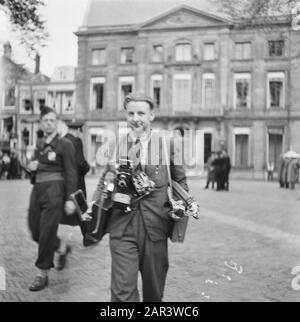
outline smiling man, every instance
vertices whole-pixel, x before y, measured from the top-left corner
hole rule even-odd
[[[132,176],[142,172],[142,176],[146,183],[154,183],[154,190],[143,195],[136,195],[136,187],[129,185],[127,193],[131,196],[130,207],[126,210],[120,210],[113,206],[112,213],[109,218],[107,230],[110,234],[110,248],[112,261],[111,278],[111,301],[130,302],[139,301],[139,294],[137,284],[139,271],[141,272],[143,287],[143,301],[157,302],[162,301],[168,268],[168,257],[167,240],[170,235],[173,223],[172,219],[169,215],[170,209],[167,192],[168,184],[167,168],[160,158],[157,163],[153,164],[152,154],[163,156],[160,135],[151,129],[151,123],[155,118],[154,104],[152,99],[143,94],[139,93],[126,96],[124,103],[128,125],[131,131],[126,137],[122,138],[117,147],[119,159],[129,159],[133,163]],[[180,165],[174,165],[174,154],[171,153],[171,169],[172,179],[176,181],[187,190],[186,178],[184,168]],[[101,193],[101,186],[103,182],[104,172],[92,200],[98,200]],[[115,186],[119,185],[116,179]],[[152,160],[150,165],[147,160]]]

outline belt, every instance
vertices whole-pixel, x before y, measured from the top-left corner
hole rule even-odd
[[[64,178],[61,172],[38,172],[36,176],[36,181],[34,182],[39,183],[53,181],[63,181],[64,179]]]

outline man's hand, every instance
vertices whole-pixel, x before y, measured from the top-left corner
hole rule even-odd
[[[69,200],[68,200],[65,202],[64,209],[67,215],[71,215],[74,214],[75,210],[76,212],[76,207],[73,201]]]
[[[91,221],[92,220],[92,216],[91,218],[90,213],[86,212],[85,213],[81,215],[82,220],[85,221]]]
[[[32,161],[30,161],[27,166],[28,170],[32,172],[35,171],[37,171],[38,166],[39,162],[36,160]]]
[[[83,220],[84,221],[91,221],[92,219],[91,212],[92,214],[92,209],[94,202],[95,201],[92,201],[88,203],[88,209],[85,213],[81,215],[81,217]]]

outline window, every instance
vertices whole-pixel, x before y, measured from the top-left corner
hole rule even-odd
[[[235,166],[240,168],[244,168],[248,166],[248,144],[249,136],[246,134],[237,134],[235,137],[236,150],[235,161],[236,161]]]
[[[208,43],[204,44],[204,60],[215,60],[215,44],[213,43]]]
[[[21,90],[20,93],[20,113],[23,114],[30,114],[32,113],[33,105],[31,99],[31,95],[29,90]]]
[[[173,90],[173,103],[174,111],[180,111],[184,112],[186,111],[190,111],[191,107],[192,99],[192,79],[191,74],[176,74],[178,75],[174,75]]]
[[[55,109],[56,109],[56,101],[55,103],[56,97],[54,95],[55,92],[49,91],[47,97],[47,105],[52,108]]]
[[[134,49],[133,47],[129,47],[127,48],[122,48],[121,51],[121,63],[124,64],[129,64],[134,62]]]
[[[162,62],[163,60],[163,46],[159,45],[154,45],[153,48],[153,62]]]
[[[34,110],[35,114],[40,114],[41,109],[44,105],[45,107],[46,97],[46,92],[44,91],[37,91],[35,92],[34,93]]]
[[[247,73],[238,73],[234,75],[234,108],[250,108],[251,104],[251,74]]]
[[[191,59],[191,44],[187,43],[180,43],[182,44],[177,44],[175,48],[175,60],[178,61],[190,61]]]
[[[62,112],[64,114],[72,114],[74,111],[74,95],[72,91],[68,92],[63,93]]]
[[[30,99],[24,99],[23,102],[23,109],[26,111],[31,111],[32,109],[32,104]]]
[[[38,99],[38,105],[40,112],[45,106],[45,99]]]
[[[285,97],[284,93],[285,87],[284,85],[285,75],[283,72],[271,72],[273,73],[268,73],[268,84],[267,103],[267,107],[270,108],[284,108],[285,101]]]
[[[233,131],[234,135],[233,150],[233,163],[236,167],[240,168],[244,168],[249,167],[249,153],[250,151],[249,146],[250,128],[234,128]]]
[[[24,146],[28,146],[30,142],[29,141],[30,137],[30,133],[28,129],[25,127],[22,132],[22,138],[23,144]]]
[[[104,65],[105,63],[105,49],[93,49],[92,52],[92,65]]]
[[[4,94],[4,106],[7,107],[14,106],[15,104],[15,87],[9,87],[5,89]]]
[[[152,75],[151,78],[151,94],[155,104],[158,107],[160,107],[161,103],[162,82],[162,75]]]
[[[268,131],[268,159],[269,163],[273,163],[276,169],[278,167],[280,161],[280,157],[283,151],[283,129],[281,128],[269,128]]]
[[[60,69],[60,78],[61,80],[65,80],[66,78],[66,71],[62,69],[61,71]]]
[[[126,77],[120,77],[119,80],[119,99],[118,106],[119,110],[122,110],[123,108],[123,103],[126,96],[134,91],[134,77],[130,76]]]
[[[251,43],[249,42],[236,42],[235,45],[235,51],[234,49],[235,55],[235,59],[243,60],[252,58],[251,57]]]
[[[90,85],[90,110],[99,110],[103,109],[104,105],[104,90],[105,78],[101,77],[94,77],[96,78],[91,78]]]
[[[203,74],[202,96],[202,104],[203,108],[213,108],[214,104],[215,90],[215,75],[212,73],[207,73]]]
[[[279,57],[284,55],[284,41],[282,40],[277,40],[275,41],[269,41],[268,44],[269,56],[272,57]]]

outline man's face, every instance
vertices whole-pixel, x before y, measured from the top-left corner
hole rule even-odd
[[[147,102],[141,101],[132,101],[127,104],[126,108],[126,112],[127,120],[128,124],[137,135],[140,135],[150,129],[150,125],[153,120],[155,115],[153,110],[151,110],[150,106]]]
[[[57,131],[57,124],[58,122],[56,114],[51,112],[45,115],[41,118],[41,125],[43,130],[46,135],[50,135]]]

